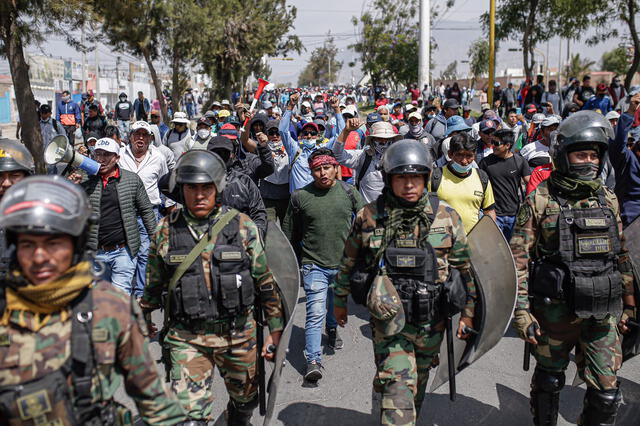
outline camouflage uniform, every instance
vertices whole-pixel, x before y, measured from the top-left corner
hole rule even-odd
[[[194,330],[189,325],[171,318],[164,343],[170,347],[171,368],[170,375],[172,387],[191,419],[198,420],[210,420],[214,398],[211,387],[215,365],[219,370],[231,399],[236,404],[255,404],[257,393],[256,363],[257,359],[256,323],[250,311],[230,322],[230,318],[223,318],[203,325],[202,329]],[[282,331],[284,324],[282,305],[273,276],[267,265],[263,244],[258,229],[248,216],[239,212],[235,219],[239,222],[239,239],[251,262],[250,272],[254,281],[256,294],[260,294],[261,304],[270,332]],[[147,284],[141,304],[146,311],[163,306],[161,298],[171,277],[167,268],[170,230],[173,220],[179,215],[183,216],[192,234],[199,240],[208,229],[184,210],[178,210],[161,220],[151,242],[147,275]],[[211,241],[200,255],[204,274],[204,280],[209,291],[212,285],[210,260],[216,241]],[[215,209],[207,220],[220,218],[222,209]]]
[[[593,318],[583,319],[577,317],[565,300],[534,298],[530,307],[528,287],[529,273],[529,261],[557,253],[559,241],[558,220],[560,209],[558,201],[549,194],[548,180],[539,185],[535,191],[529,194],[518,214],[514,235],[510,244],[515,260],[518,277],[518,297],[516,309],[531,309],[541,328],[542,336],[536,337],[538,343],[533,350],[538,366],[545,371],[562,374],[569,364],[570,351],[576,347],[576,362],[580,376],[586,383],[588,387],[603,390],[615,389],[617,385],[616,373],[622,362],[620,334],[617,329],[617,318],[611,314],[600,320]],[[629,272],[625,272],[625,266],[629,261],[624,245],[624,239],[617,198],[612,192],[603,187],[608,207],[614,212],[622,248],[618,257],[625,295],[633,295],[633,275]],[[596,196],[586,199],[569,202],[573,209],[596,207],[600,204]]]
[[[441,318],[429,322],[417,324],[407,323],[400,333],[392,336],[382,336],[372,322],[374,353],[377,372],[373,382],[374,389],[382,394],[382,409],[381,420],[383,424],[404,425],[414,424],[419,414],[425,392],[430,369],[438,364],[438,356],[444,330],[444,322]],[[459,270],[467,290],[467,303],[463,312],[464,316],[473,317],[476,289],[470,273],[470,260],[467,239],[460,216],[447,204],[441,201],[429,230],[428,241],[434,249],[437,257],[438,275],[437,282],[442,283],[447,281],[450,266]],[[354,225],[346,242],[343,257],[334,285],[336,306],[345,308],[350,290],[350,274],[358,259],[364,259],[366,265],[372,264],[383,239],[383,233],[376,229],[380,219],[377,212],[376,201],[366,206],[358,212]],[[432,214],[431,204],[427,203],[425,212]],[[411,238],[417,239],[417,226]]]
[[[123,375],[128,394],[133,398],[145,423],[168,425],[176,424],[184,420],[185,416],[176,398],[165,389],[158,374],[155,360],[151,358],[148,348],[147,329],[138,304],[106,282],[100,282],[92,290],[93,304],[92,339],[96,370],[91,390],[91,400],[96,405],[112,402],[116,390],[120,387]],[[60,313],[54,313],[48,323],[35,332],[36,314],[22,311],[12,311],[8,326],[0,326],[0,387],[12,386],[39,379],[60,369],[71,355],[71,318],[61,321]],[[118,409],[119,424],[128,419],[123,406]],[[36,424],[36,419],[24,420],[15,424]]]

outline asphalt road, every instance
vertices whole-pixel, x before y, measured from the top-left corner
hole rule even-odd
[[[327,347],[323,356],[324,378],[315,386],[304,382],[302,378],[305,369],[304,350],[304,297],[301,295],[295,315],[290,349],[272,424],[297,426],[332,425],[360,426],[379,424],[379,396],[372,393],[372,379],[375,371],[367,315],[364,308],[352,305],[348,325],[340,331],[346,346],[334,353]],[[530,378],[536,362],[532,359],[529,373],[522,370],[523,343],[509,331],[496,347],[477,362],[457,375],[458,396],[455,402],[449,401],[447,384],[425,398],[418,425],[461,426],[491,425],[495,426],[532,425],[528,398]],[[636,357],[624,365],[620,373],[620,379],[625,403],[621,406],[616,426],[640,426],[640,357]],[[581,411],[585,386],[571,386],[575,372],[575,366],[572,362],[567,372],[567,385],[562,392],[559,425],[574,425]],[[220,418],[228,399],[221,379],[217,373],[214,382],[216,426],[225,422]],[[152,343],[151,348],[156,358],[160,356],[158,343]],[[132,402],[120,390],[120,398],[133,408]],[[256,410],[252,424],[263,424]],[[162,322],[157,312],[154,317],[157,325]]]

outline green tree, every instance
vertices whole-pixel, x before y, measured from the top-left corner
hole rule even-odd
[[[21,139],[34,157],[36,169],[39,173],[44,173],[46,169],[44,162],[42,136],[40,130],[38,115],[35,111],[35,100],[31,87],[28,64],[25,59],[25,47],[31,44],[38,44],[44,41],[48,33],[64,34],[68,43],[78,47],[78,42],[73,37],[70,29],[76,28],[84,22],[85,16],[85,9],[82,2],[70,0],[51,1],[47,0],[18,0],[8,1],[0,1],[0,55],[7,58],[12,79],[22,130]]]
[[[567,80],[571,77],[575,77],[579,79],[584,75],[588,73],[593,65],[595,65],[595,61],[593,61],[587,58],[581,58],[579,53],[577,54],[572,54],[568,64],[565,67],[564,73]]]
[[[335,45],[333,37],[329,36],[322,46],[314,49],[307,64],[299,76],[298,81],[298,86],[306,86],[315,85],[328,86],[335,82],[337,76],[342,67],[343,63],[336,60],[338,49]]]
[[[457,67],[458,63],[457,60],[449,64],[444,70],[440,72],[440,79],[443,80],[455,80],[458,78],[457,75]]]
[[[607,52],[602,55],[601,62],[601,66],[602,70],[613,72],[619,75],[624,75],[629,67],[629,60],[626,49],[622,47],[619,47]]]
[[[485,39],[481,38],[474,41],[469,48],[468,53],[470,71],[473,77],[472,78],[471,87],[474,86],[478,78],[488,73],[489,69],[489,42]]]
[[[163,117],[167,119],[167,109],[162,92],[162,86],[155,67],[154,62],[160,58],[163,44],[163,34],[166,28],[170,26],[170,20],[168,4],[169,0],[150,0],[143,8],[139,1],[131,0],[111,0],[107,2],[96,2],[85,0],[92,5],[95,19],[102,23],[102,30],[99,34],[100,39],[113,47],[117,51],[128,52],[133,55],[144,58],[150,73],[161,108]]]
[[[361,27],[361,35],[358,41],[351,46],[360,56],[363,71],[369,74],[373,85],[379,85],[383,80],[387,80],[394,84],[402,83],[407,86],[417,81],[419,55],[418,51],[419,33],[419,23],[417,18],[419,5],[417,0],[410,0],[403,2],[390,2],[386,0],[374,0],[366,11],[359,17],[352,17],[353,25]],[[431,20],[433,24],[440,14],[440,7],[434,6],[431,10]],[[444,7],[452,7],[456,0],[446,0]],[[432,52],[438,47],[432,38],[431,43]],[[431,54],[430,59],[435,55]]]
[[[636,18],[640,8],[639,0],[613,0],[606,2],[592,2],[597,9],[588,15],[591,25],[596,30],[596,34],[587,40],[588,44],[593,45],[603,41],[620,38],[622,39],[621,22],[628,35],[626,38],[626,47],[632,48],[633,54],[631,62],[625,69],[625,80],[624,84],[627,90],[629,89],[633,78],[640,68],[640,38],[636,24]],[[571,0],[562,0],[569,3]]]
[[[283,55],[293,51],[300,52],[303,48],[298,36],[286,35],[292,28],[297,12],[295,7],[286,5],[286,0],[252,0],[248,1],[232,0],[210,0],[211,8],[202,12],[218,18],[217,23],[206,28],[199,28],[206,40],[206,48],[201,50],[197,59],[203,72],[209,75],[213,83],[213,96],[230,97],[232,89],[241,90],[244,86],[251,73],[262,78],[262,73],[268,70],[263,61],[263,57]]]

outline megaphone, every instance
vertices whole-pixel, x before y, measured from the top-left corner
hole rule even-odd
[[[258,87],[254,95],[254,98],[250,107],[250,108],[249,112],[253,112],[255,110],[257,103],[263,92],[266,86],[270,84],[269,82],[261,78],[258,78]],[[247,118],[243,124],[243,127],[245,127],[250,119]]]
[[[49,165],[54,165],[60,163],[67,163],[73,167],[77,167],[85,171],[90,175],[96,175],[100,169],[100,164],[90,158],[83,155],[75,151],[65,135],[56,135],[51,141],[45,150],[44,155],[45,162]]]

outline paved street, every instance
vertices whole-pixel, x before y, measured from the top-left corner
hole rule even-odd
[[[362,308],[351,305],[348,325],[342,332],[345,348],[336,352],[326,349],[323,358],[325,376],[316,387],[303,382],[302,377],[305,367],[305,361],[302,353],[304,345],[304,298],[301,296],[295,316],[288,361],[283,378],[282,392],[277,401],[273,424],[294,426],[335,425],[365,426],[378,423],[379,406],[377,398],[372,404],[372,379],[374,372],[372,349],[366,311]],[[481,425],[504,426],[533,424],[529,412],[528,398],[530,377],[535,364],[534,360],[528,373],[522,372],[522,357],[523,343],[509,331],[500,344],[479,361],[457,376],[458,397],[454,403],[449,401],[447,385],[442,386],[436,393],[427,395],[418,425],[469,426]],[[622,368],[621,381],[625,402],[619,413],[617,426],[637,426],[640,422],[640,358],[635,358]],[[575,365],[571,364],[567,377],[567,385],[562,392],[559,425],[574,425],[581,411],[584,386],[576,387],[571,386],[575,372]],[[214,386],[217,398],[214,410],[218,418],[226,405],[227,398],[222,381],[217,374]],[[160,357],[158,343],[152,343],[152,349],[156,357]],[[252,424],[263,424],[256,411]],[[155,314],[156,325],[161,323],[160,314]],[[216,424],[222,425],[220,418]]]

